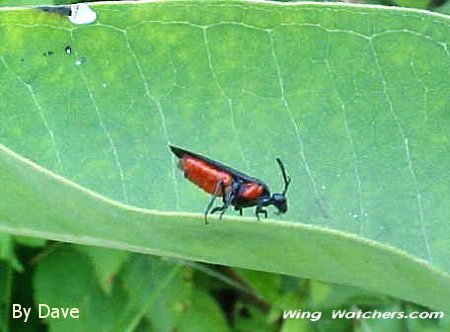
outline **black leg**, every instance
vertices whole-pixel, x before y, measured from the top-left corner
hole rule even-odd
[[[223,206],[213,208],[210,213],[211,214],[213,214],[219,211],[223,211],[224,210],[224,206],[226,205],[221,205]]]
[[[232,203],[234,199],[239,191],[240,187],[240,183],[233,183],[230,190],[223,196],[223,200],[224,204],[222,206],[212,209],[211,214],[215,213],[216,212],[221,211],[221,213],[218,219],[222,219],[223,216],[226,211]]]
[[[205,219],[205,224],[208,224],[207,217],[208,214],[218,194],[222,188],[222,192],[224,192],[224,185],[223,181],[219,181],[216,185],[210,201],[207,207],[204,215]],[[214,213],[216,208],[214,209],[213,209],[211,213]]]
[[[243,213],[242,209],[239,209],[239,213],[241,217],[243,214]]]
[[[257,206],[255,212],[255,214],[257,218],[257,220],[260,220],[259,215],[260,214],[264,214],[265,218],[267,218],[267,214],[268,215],[266,210],[264,210],[261,206]]]
[[[230,190],[230,192],[226,195],[224,204],[221,208],[221,213],[219,217],[219,219],[222,219],[223,216],[226,211],[231,204],[235,197],[236,193],[236,189],[232,190]]]
[[[223,216],[226,211],[230,205],[230,204],[228,201],[227,204],[226,202],[222,208],[222,212],[220,214],[219,219],[222,219]]]

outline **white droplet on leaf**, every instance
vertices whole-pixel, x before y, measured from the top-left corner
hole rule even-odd
[[[69,16],[68,17],[71,22],[78,25],[88,24],[92,23],[96,20],[97,16],[96,12],[95,12],[85,3],[79,3],[77,4],[72,4],[71,7],[71,15]]]

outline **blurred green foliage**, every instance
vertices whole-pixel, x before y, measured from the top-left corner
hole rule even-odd
[[[13,269],[12,260],[5,257],[0,261],[0,283],[1,315],[10,319],[2,320],[2,331],[200,331],[418,331],[448,331],[450,327],[449,317],[440,320],[384,319],[332,319],[332,310],[424,311],[428,309],[416,305],[357,288],[261,272],[173,260],[113,250],[50,242],[45,246],[28,246],[15,241],[14,250],[23,266],[22,272]],[[10,310],[12,303],[19,303],[24,307],[31,307],[36,314],[38,303],[44,303],[56,307],[78,307],[83,319],[56,319],[42,320],[31,314],[28,322],[18,319],[12,319]],[[283,310],[322,311],[321,319],[282,319]]]

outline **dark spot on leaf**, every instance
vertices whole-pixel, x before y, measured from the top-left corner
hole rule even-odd
[[[46,51],[48,52],[44,52],[43,55],[44,56],[46,57],[49,56],[53,55],[55,53],[52,51]]]
[[[71,14],[71,8],[72,7],[63,5],[64,6],[37,6],[36,8],[45,12],[58,14],[64,16],[70,16]]]
[[[24,62],[25,61],[24,58],[20,58],[20,62]]]

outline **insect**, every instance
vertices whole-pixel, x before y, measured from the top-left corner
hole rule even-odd
[[[281,170],[284,182],[284,188],[282,193],[275,193],[271,195],[268,186],[258,179],[251,177],[223,164],[192,152],[170,145],[170,149],[179,159],[179,167],[184,172],[184,176],[189,180],[205,191],[211,194],[211,198],[205,212],[205,224],[207,224],[207,217],[210,212],[212,214],[220,211],[220,219],[231,204],[242,216],[242,209],[245,208],[256,206],[255,213],[258,220],[261,213],[267,219],[267,211],[263,208],[273,204],[278,210],[278,214],[286,213],[288,209],[286,195],[291,179],[286,173],[285,167],[280,159],[275,158]],[[215,199],[220,196],[222,197],[222,205],[217,207],[212,208]]]

